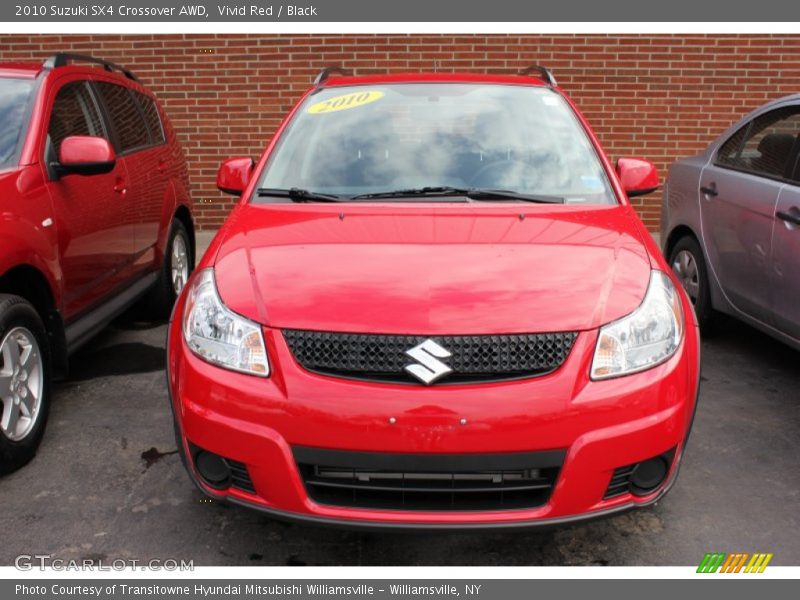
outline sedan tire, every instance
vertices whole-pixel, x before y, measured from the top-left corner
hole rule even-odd
[[[708,335],[713,333],[717,324],[719,315],[712,307],[708,277],[708,271],[702,250],[696,239],[690,236],[684,236],[673,247],[669,257],[669,264],[693,304],[702,334]]]

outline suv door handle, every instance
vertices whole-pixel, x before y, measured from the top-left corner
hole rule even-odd
[[[776,212],[776,217],[784,221],[800,226],[800,211],[796,213],[780,211]],[[793,207],[795,211],[799,209]]]
[[[711,182],[708,186],[701,186],[700,191],[707,196],[712,197],[716,197],[719,193],[715,182]]]
[[[120,178],[118,178],[113,188],[115,192],[123,195],[126,194],[127,190],[126,184],[124,180]]]

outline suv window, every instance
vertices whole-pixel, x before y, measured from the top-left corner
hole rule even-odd
[[[149,131],[152,139],[152,143],[156,145],[165,143],[165,136],[161,119],[155,101],[151,98],[138,92],[133,92],[140,106]]]
[[[26,112],[33,85],[31,81],[19,79],[0,78],[0,123],[4,124],[0,130],[0,168],[12,162],[16,155],[25,128]]]
[[[49,141],[57,157],[62,141],[67,137],[77,135],[98,136],[108,138],[99,110],[86,82],[80,81],[66,84],[58,93],[55,99],[48,129]]]
[[[97,89],[104,101],[119,143],[119,151],[123,153],[147,146],[150,142],[147,127],[143,116],[131,92],[123,86],[102,82],[96,82]]]
[[[716,161],[718,165],[774,178],[786,178],[789,165],[789,159],[796,154],[795,147],[800,137],[800,105],[774,110],[758,117],[735,133],[720,149]]]

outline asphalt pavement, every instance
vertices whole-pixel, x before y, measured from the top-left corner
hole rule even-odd
[[[11,565],[19,554],[47,554],[67,560],[166,559],[193,560],[196,565],[697,565],[706,552],[772,552],[774,565],[800,565],[800,354],[741,324],[730,321],[718,336],[704,341],[701,401],[679,478],[671,493],[654,507],[595,522],[547,531],[507,531],[500,533],[368,533],[286,524],[242,508],[206,501],[185,475],[175,448],[163,370],[166,325],[141,322],[128,313],[74,357],[70,378],[56,385],[49,426],[38,456],[23,470],[0,480],[0,565]]]

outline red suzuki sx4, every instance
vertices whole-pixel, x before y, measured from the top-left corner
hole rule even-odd
[[[621,157],[613,167],[585,120],[545,68],[533,67],[518,75],[426,74],[357,77],[327,68],[292,110],[257,164],[249,158],[228,159],[217,174],[219,188],[242,197],[178,299],[169,328],[168,379],[179,449],[191,478],[205,494],[275,516],[313,523],[390,528],[489,528],[566,523],[653,504],[674,484],[694,414],[699,382],[699,337],[692,307],[628,200],[659,186],[654,166],[647,161]]]

